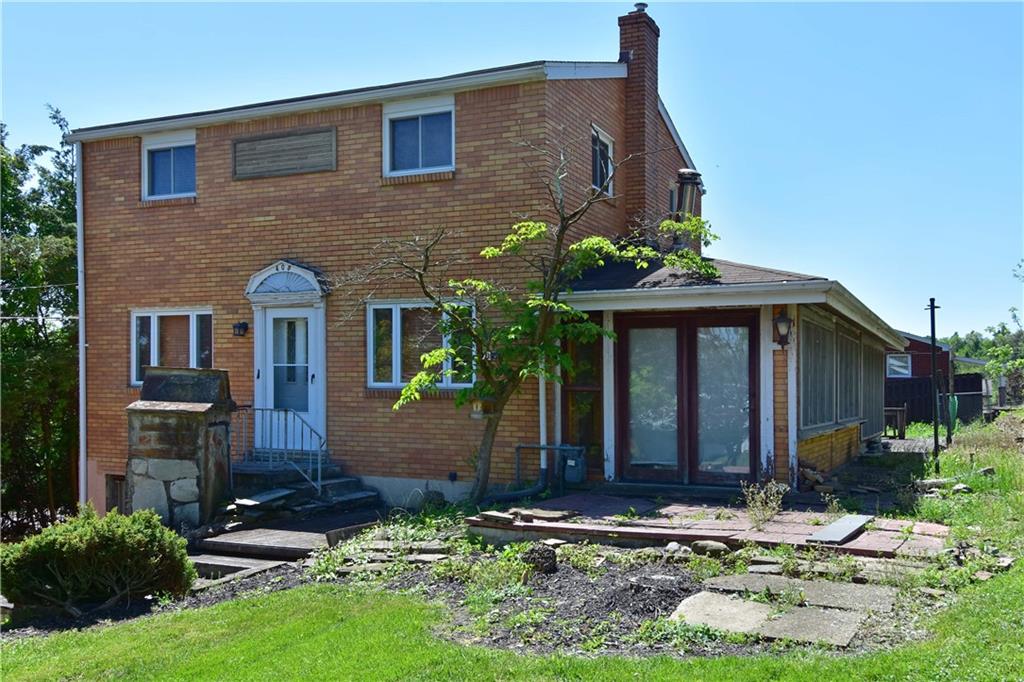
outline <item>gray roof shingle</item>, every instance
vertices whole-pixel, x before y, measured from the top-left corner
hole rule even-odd
[[[587,272],[571,287],[574,292],[667,288],[706,285],[718,285],[723,286],[744,284],[777,283],[796,281],[827,281],[827,278],[738,263],[721,259],[706,259],[715,265],[721,275],[715,280],[706,280],[687,275],[679,270],[654,263],[644,269],[639,269],[631,262],[613,262]]]

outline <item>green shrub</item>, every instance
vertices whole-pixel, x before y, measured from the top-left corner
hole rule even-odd
[[[185,540],[161,524],[158,515],[147,509],[125,516],[114,510],[102,517],[89,505],[81,508],[78,514],[18,543],[0,545],[0,571],[3,577],[3,592],[14,604],[60,606],[77,616],[82,606],[100,604],[102,608],[124,600],[149,594],[179,596],[187,593],[196,577],[195,568],[187,556]]]

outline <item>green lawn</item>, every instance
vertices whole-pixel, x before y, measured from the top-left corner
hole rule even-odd
[[[228,602],[204,609],[162,614],[121,624],[8,643],[0,649],[3,680],[101,679],[248,680],[319,679],[413,680],[418,679],[617,679],[840,680],[1020,680],[1024,672],[1024,566],[1019,561],[1012,571],[960,589],[955,605],[926,622],[932,638],[876,654],[842,656],[828,652],[737,658],[698,659],[534,656],[456,645],[434,636],[434,627],[446,618],[444,609],[406,595],[320,584]],[[943,475],[960,475],[977,492],[920,502],[913,515],[950,524],[954,535],[1019,557],[1024,551],[1024,455],[1013,439],[1019,431],[996,427],[964,429],[957,446],[943,454]],[[961,569],[953,585],[969,583],[974,567]],[[995,477],[972,473],[976,467],[996,466]]]
[[[4,646],[2,663],[4,680],[107,679],[185,680],[330,679],[402,680],[431,679],[662,679],[798,680],[855,679],[981,680],[1018,679],[1024,667],[1024,571],[1019,569],[963,591],[960,603],[934,620],[934,639],[883,653],[852,657],[834,657],[824,654],[772,657],[676,660],[662,657],[653,659],[533,657],[452,644],[434,637],[430,627],[444,617],[442,609],[408,596],[357,591],[323,583],[227,603],[204,609],[154,616],[115,626],[32,639]]]

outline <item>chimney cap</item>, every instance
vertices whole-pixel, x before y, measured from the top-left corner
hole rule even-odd
[[[642,2],[638,2],[634,5],[636,13],[645,13],[649,3]]]
[[[701,174],[697,170],[688,168],[681,168],[678,172],[677,177],[679,182],[687,182],[698,183],[700,182]]]

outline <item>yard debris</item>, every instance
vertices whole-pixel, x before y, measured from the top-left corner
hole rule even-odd
[[[835,491],[835,487],[831,485],[826,485],[815,485],[813,489],[816,492],[824,494],[827,493],[832,493]]]
[[[958,483],[951,488],[951,492],[954,494],[964,494],[973,492],[972,488],[966,484],[962,483]]]
[[[496,511],[483,511],[478,514],[479,518],[489,521],[509,525],[516,523],[516,518],[513,514]]]
[[[537,572],[545,574],[553,573],[557,571],[557,557],[556,550],[551,546],[541,543],[535,543],[528,548],[521,556],[523,562],[533,567]]]
[[[978,570],[973,574],[973,578],[979,581],[986,581],[992,578],[994,575],[990,572],[982,570]]]
[[[783,572],[783,566],[780,564],[754,564],[749,566],[748,567],[748,572],[754,574],[766,574],[781,575]]]
[[[568,543],[564,540],[556,538],[548,538],[541,541],[543,544],[556,549],[560,546],[567,544]]]
[[[956,479],[952,478],[940,478],[938,479],[922,479],[915,481],[915,486],[919,492],[930,492],[956,483]]]
[[[977,471],[978,474],[984,476],[995,476],[995,467],[987,466],[982,468]]]
[[[825,478],[818,472],[812,469],[804,467],[800,469],[803,478],[813,484],[821,485],[825,483]]]
[[[712,540],[699,540],[692,543],[691,548],[693,552],[704,555],[713,556],[722,556],[730,553],[729,547],[724,543]]]

